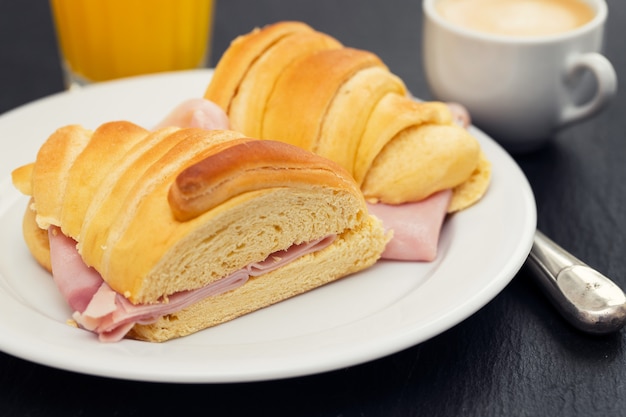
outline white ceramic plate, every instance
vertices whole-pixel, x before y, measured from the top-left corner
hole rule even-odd
[[[527,180],[513,160],[500,147],[478,130],[473,130],[493,165],[493,181],[485,197],[476,206],[448,218],[442,232],[438,260],[432,263],[380,262],[369,270],[231,322],[187,337],[160,344],[127,340],[114,344],[102,344],[90,333],[66,325],[70,312],[57,292],[49,275],[32,260],[21,236],[21,219],[28,200],[14,190],[10,182],[10,170],[33,160],[39,147],[49,134],[62,125],[78,123],[90,128],[114,119],[127,119],[146,127],[152,126],[181,100],[202,95],[211,77],[209,70],[141,77],[96,85],[77,91],[57,94],[24,106],[0,116],[0,321],[0,350],[31,361],[76,372],[133,380],[180,382],[237,382],[276,379],[319,373],[365,362],[394,353],[424,341],[450,328],[479,310],[504,288],[520,268],[529,252],[536,223],[535,202]]]

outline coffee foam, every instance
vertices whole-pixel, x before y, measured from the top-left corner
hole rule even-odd
[[[581,26],[593,19],[595,13],[590,6],[579,0],[441,0],[436,3],[437,12],[447,21],[464,28],[486,33],[509,36],[527,37],[552,35],[569,31]]]

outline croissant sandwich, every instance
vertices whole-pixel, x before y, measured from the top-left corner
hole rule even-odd
[[[73,125],[58,129],[41,147],[34,162],[13,171],[13,184],[31,199],[22,223],[25,239],[33,256],[53,274],[54,280],[72,308],[75,323],[98,334],[101,341],[115,341],[125,337],[158,342],[190,334],[233,319],[371,266],[378,260],[389,238],[378,219],[368,214],[364,198],[352,176],[338,164],[297,147],[278,141],[252,139],[236,131],[170,127],[150,131],[128,122],[110,122],[92,131]]]
[[[385,255],[390,258],[408,260],[431,260],[435,258],[438,229],[432,228],[431,236],[424,238],[410,235],[405,232],[416,229],[413,220],[425,211],[432,217],[444,218],[445,214],[459,211],[472,205],[484,195],[490,182],[491,168],[477,140],[462,126],[458,125],[449,105],[439,102],[419,102],[411,96],[402,80],[390,72],[378,56],[368,51],[346,47],[329,35],[319,32],[302,22],[286,21],[272,24],[236,38],[219,60],[204,97],[220,106],[229,117],[232,128],[254,137],[284,141],[331,159],[344,167],[355,179],[374,213],[382,216],[387,228],[394,228],[394,236]],[[425,210],[415,202],[424,202],[440,211],[433,217],[431,207]],[[409,219],[396,225],[397,219]],[[438,222],[428,220],[429,226]]]

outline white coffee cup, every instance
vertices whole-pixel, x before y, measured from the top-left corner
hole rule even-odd
[[[612,64],[601,54],[604,26],[607,15],[607,6],[604,0],[583,0],[594,11],[591,19],[579,27],[555,34],[522,36],[499,34],[464,27],[443,18],[436,6],[440,0],[424,0],[423,64],[427,81],[435,99],[460,103],[467,108],[474,123],[512,152],[526,152],[540,148],[561,128],[594,115],[601,111],[617,90],[617,78]]]

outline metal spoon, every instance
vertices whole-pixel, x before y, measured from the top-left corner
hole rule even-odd
[[[533,272],[540,284],[559,311],[575,327],[585,332],[595,334],[605,334],[619,331],[626,323],[626,296],[619,286],[608,278],[584,263],[566,251],[538,230],[535,235],[533,245],[526,263]]]

